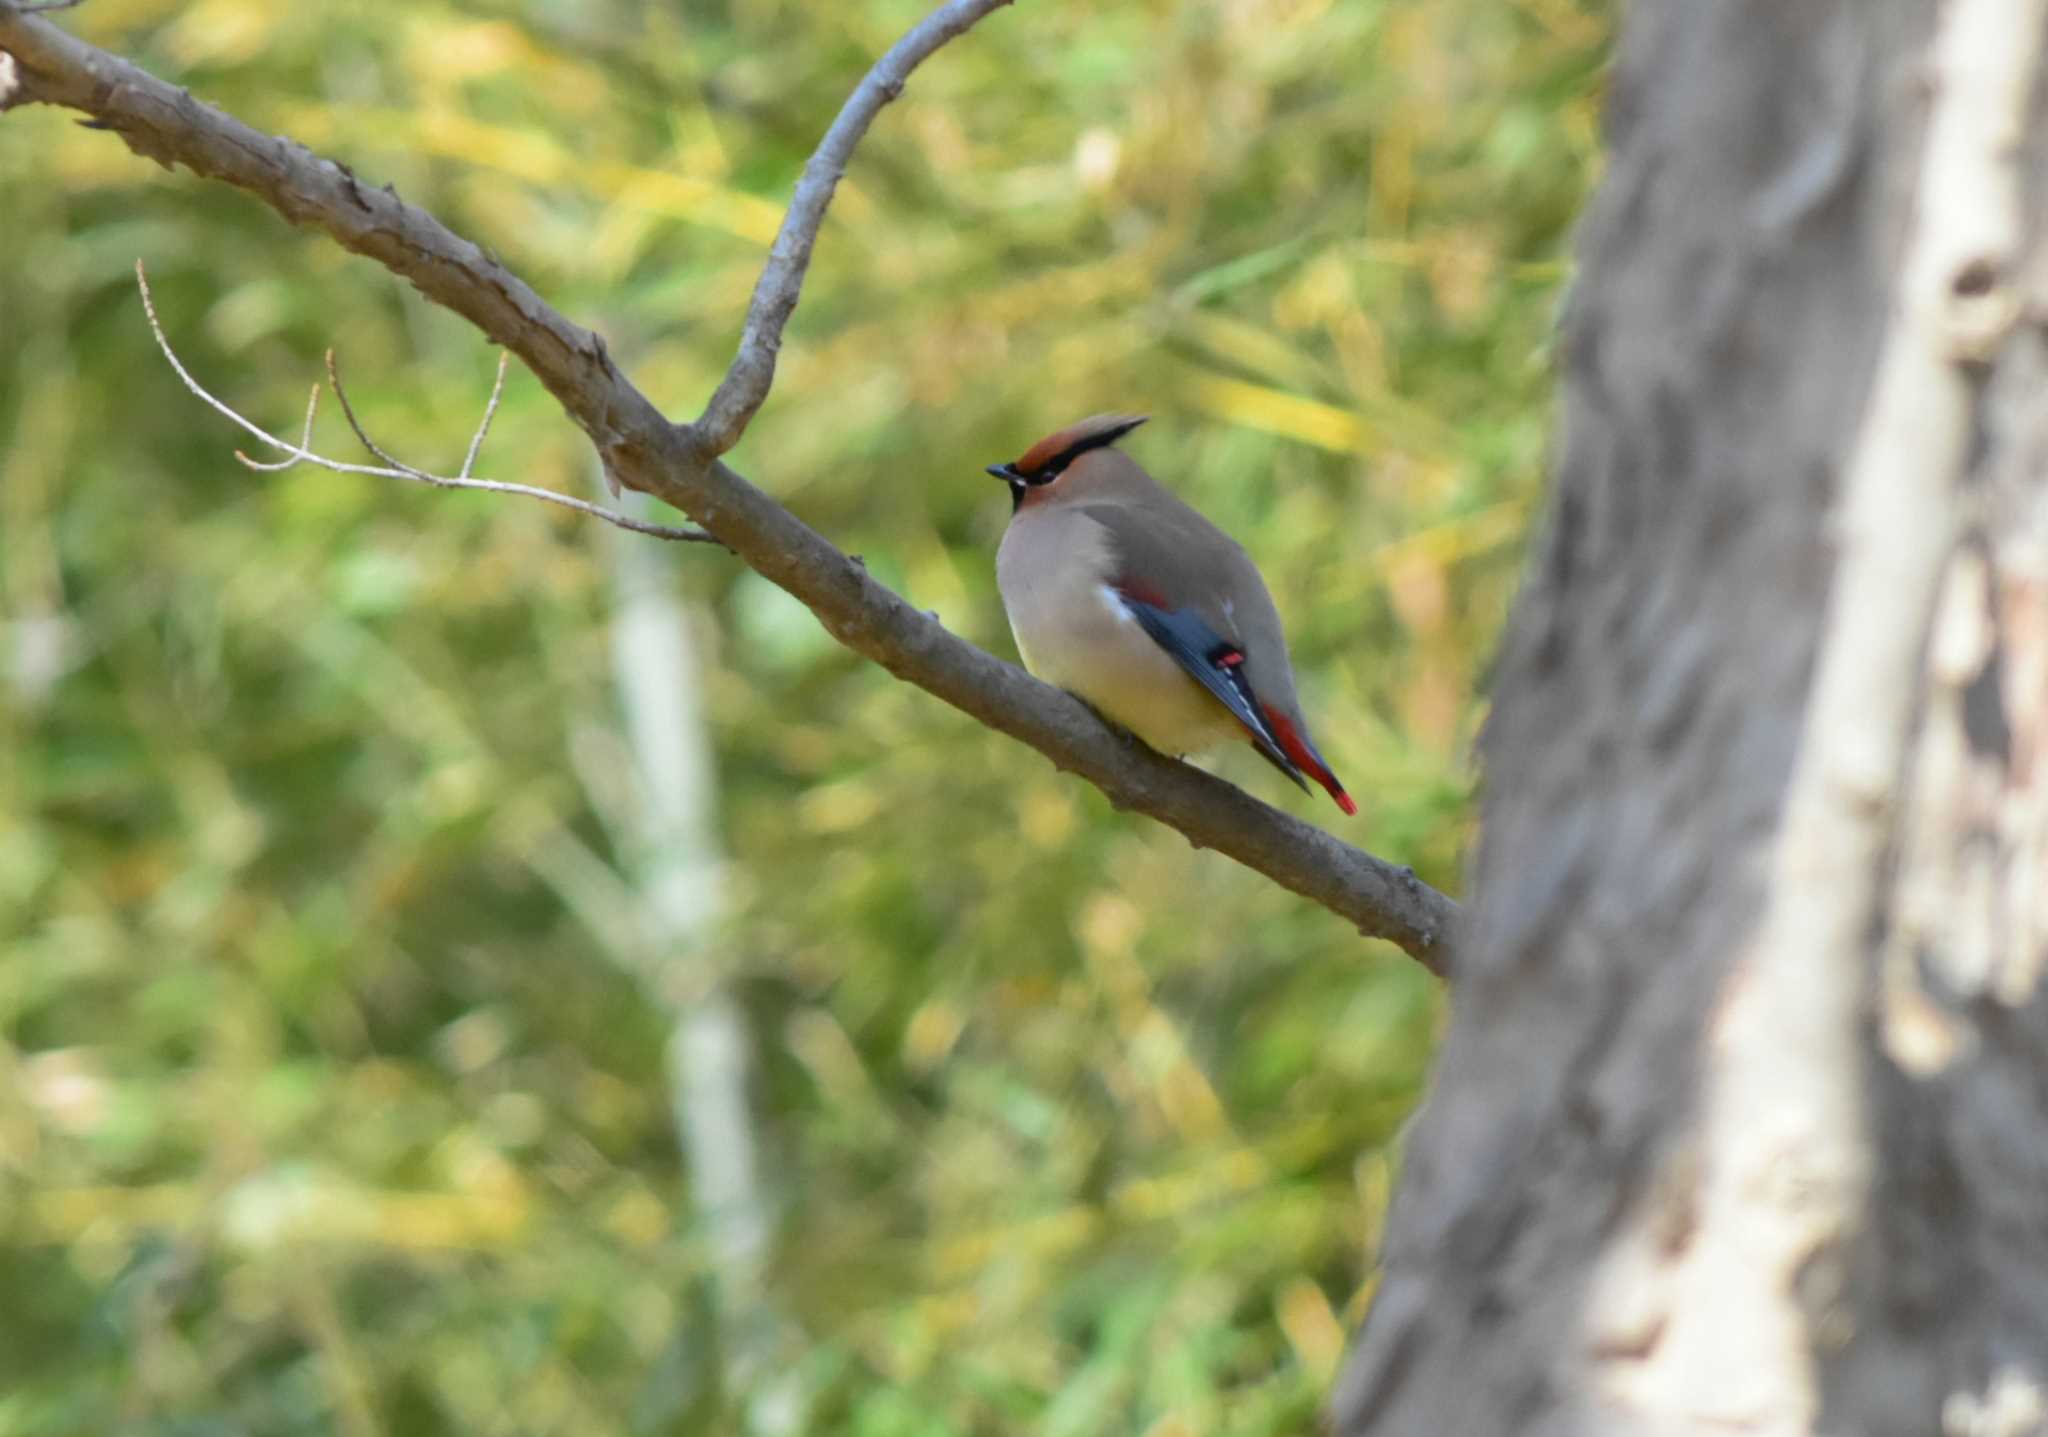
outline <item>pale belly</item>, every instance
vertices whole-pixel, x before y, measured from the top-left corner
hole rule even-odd
[[[1027,668],[1041,679],[1072,692],[1164,754],[1178,756],[1246,737],[1244,730],[1225,708],[1157,645],[1107,586],[1088,586],[1079,593],[1006,596],[1014,636]]]

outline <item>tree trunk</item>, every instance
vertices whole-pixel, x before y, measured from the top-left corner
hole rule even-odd
[[[1563,441],[1547,528],[1506,639],[1484,754],[1487,796],[1451,1032],[1411,1139],[1374,1303],[1333,1407],[1342,1434],[1661,1432],[2019,1434],[2048,1428],[2048,1006],[2037,990],[2048,943],[2048,383],[2043,0],[1949,0],[1943,8],[1870,0],[1637,0],[1630,13],[1610,105],[1611,170],[1580,238],[1581,277],[1565,323]]]
[[[744,1411],[721,1410],[751,1437],[776,1437],[802,1429],[807,1395],[794,1361],[805,1341],[773,1291],[769,1261],[787,1201],[766,1130],[759,1045],[736,983],[728,914],[727,860],[718,830],[717,777],[704,705],[702,664],[668,553],[631,533],[615,530],[611,549],[616,606],[613,628],[614,667],[634,772],[630,787],[639,824],[628,839],[649,947],[636,971],[652,997],[675,1016],[669,1050],[671,1105],[696,1207],[695,1226],[714,1280],[711,1310],[719,1328],[714,1342],[694,1333],[691,1348],[713,1347],[723,1362],[714,1389],[719,1403],[744,1402]],[[648,522],[658,518],[642,495],[621,506]]]

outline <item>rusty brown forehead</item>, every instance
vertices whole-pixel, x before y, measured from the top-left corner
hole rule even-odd
[[[1092,447],[1090,440],[1107,444],[1145,421],[1145,416],[1119,413],[1091,416],[1042,439],[1030,447],[1015,463],[1014,467],[1022,474],[1034,474],[1063,454],[1079,448]]]

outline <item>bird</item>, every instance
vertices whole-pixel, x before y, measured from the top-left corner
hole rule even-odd
[[[1357,806],[1317,749],[1300,706],[1279,615],[1258,570],[1244,548],[1146,472],[1116,444],[1148,419],[1143,415],[1102,413],[1041,438],[1014,461],[989,465],[986,472],[1008,484],[1013,508],[996,559],[997,584],[1019,653],[1031,673],[1070,692],[1159,752],[1176,758],[1230,741],[1244,741],[1305,791],[1311,776],[1348,816]]]

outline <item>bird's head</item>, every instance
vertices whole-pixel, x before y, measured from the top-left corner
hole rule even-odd
[[[1104,414],[1084,419],[1037,442],[1015,461],[987,466],[986,472],[1010,485],[1014,513],[1035,491],[1049,492],[1076,459],[1089,451],[1108,447],[1146,421],[1148,415]]]

